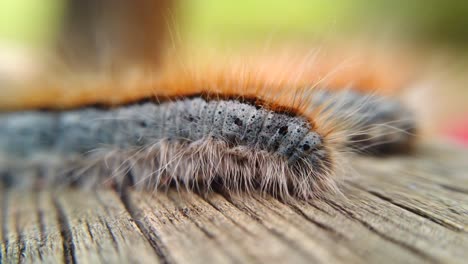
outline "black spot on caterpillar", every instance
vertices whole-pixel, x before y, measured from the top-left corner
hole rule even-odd
[[[352,91],[335,92],[311,88],[304,100],[307,104],[307,111],[314,112],[315,121],[298,113],[277,111],[241,97],[232,98],[182,97],[162,102],[152,100],[110,108],[86,107],[62,111],[26,111],[0,114],[0,179],[5,186],[36,186],[69,184],[92,187],[105,185],[120,188],[130,185],[140,188],[156,189],[173,184],[190,189],[209,191],[214,182],[218,183],[228,191],[247,192],[258,190],[284,199],[297,198],[306,199],[317,197],[328,191],[337,191],[335,173],[344,154],[349,156],[349,149],[359,153],[386,153],[409,148],[414,140],[415,124],[412,114],[394,100],[385,97],[371,96]],[[333,131],[323,129],[324,125],[332,123]]]

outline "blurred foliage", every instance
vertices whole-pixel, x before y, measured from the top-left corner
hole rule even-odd
[[[405,37],[411,40],[429,41],[433,43],[447,43],[464,44],[468,43],[468,1],[460,0],[355,0],[351,1],[339,0],[293,0],[285,1],[251,0],[223,1],[215,0],[188,0],[180,2],[182,11],[182,19],[187,35],[200,39],[234,41],[267,37],[271,35],[310,37],[346,34],[366,34],[370,35],[390,33]]]
[[[267,36],[270,34],[293,35],[302,34],[312,34],[317,32],[334,30],[333,28],[342,23],[350,15],[352,7],[352,1],[344,1],[338,5],[336,1],[305,0],[283,1],[253,0],[224,1],[210,0],[192,0],[190,1],[180,1],[182,12],[182,21],[189,36],[197,36],[201,38],[223,38],[230,40],[241,38],[257,38]]]
[[[468,1],[462,0],[400,0],[386,1],[382,0],[374,1],[361,1],[366,3],[373,20],[377,22],[376,25],[383,24],[378,20],[390,20],[386,22],[407,35],[424,40],[431,40],[437,42],[447,42],[464,44],[468,43]]]
[[[6,41],[21,44],[40,45],[50,40],[56,32],[60,23],[60,19],[63,9],[63,1],[59,0],[0,0],[0,41]]]
[[[288,37],[310,37],[334,34],[350,34],[363,33],[371,34],[390,31],[410,38],[438,42],[468,43],[468,1],[460,0],[355,0],[351,1],[341,0],[238,0],[234,1],[214,0],[179,0],[181,14],[174,15],[177,25],[182,25],[182,33],[189,38],[212,40],[237,41],[267,37],[273,35]],[[64,0],[0,0],[0,40],[6,40],[33,43],[39,43],[52,37],[60,23],[60,18],[63,13]]]

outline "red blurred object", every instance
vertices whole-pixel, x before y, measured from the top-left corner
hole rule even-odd
[[[451,122],[447,127],[443,129],[443,135],[459,143],[464,146],[468,147],[468,116],[464,116],[464,117],[460,119],[455,122]]]

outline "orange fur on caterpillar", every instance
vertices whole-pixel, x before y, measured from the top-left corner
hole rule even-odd
[[[325,53],[323,48],[306,52],[291,52],[287,49],[279,51],[272,51],[264,55],[248,55],[242,54],[229,57],[213,54],[209,52],[179,51],[175,54],[167,54],[158,67],[136,67],[117,72],[103,70],[98,73],[86,73],[71,71],[64,71],[63,67],[56,67],[54,71],[45,72],[41,77],[23,84],[4,88],[0,100],[0,110],[15,110],[41,108],[64,109],[93,104],[114,105],[130,102],[155,95],[171,97],[195,94],[216,89],[218,93],[244,96],[261,95],[263,89],[267,94],[289,93],[314,87],[324,87],[335,90],[350,89],[366,93],[385,95],[395,94],[409,83],[413,71],[405,65],[403,57],[392,54],[364,54],[353,50],[347,52],[342,48],[331,48]],[[185,56],[180,53],[204,54],[199,56]]]

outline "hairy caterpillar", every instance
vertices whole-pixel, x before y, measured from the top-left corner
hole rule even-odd
[[[255,79],[238,81],[247,76],[235,74],[231,81],[222,75],[224,85],[216,81],[210,84],[208,80],[182,79],[183,73],[176,79],[162,79],[151,83],[151,95],[123,104],[94,106],[86,105],[58,111],[54,109],[3,113],[0,117],[0,148],[4,155],[1,168],[3,181],[13,183],[22,168],[34,169],[43,173],[36,184],[69,183],[92,186],[102,183],[119,186],[127,184],[155,188],[173,183],[190,188],[208,188],[215,182],[232,191],[260,189],[285,198],[294,197],[307,198],[318,196],[324,191],[336,189],[334,175],[342,157],[340,153],[348,149],[373,153],[384,153],[408,148],[412,144],[415,125],[410,113],[394,100],[384,97],[351,90],[330,89],[302,86],[284,81],[267,85]]]
[[[336,190],[336,172],[349,152],[366,153],[387,153],[409,149],[414,142],[415,122],[410,112],[380,90],[371,88],[364,82],[353,84],[354,89],[343,86],[360,78],[366,72],[359,68],[340,76],[333,72],[337,65],[316,58],[312,60],[305,56],[300,60],[293,60],[291,53],[283,57],[275,56],[274,61],[258,58],[251,62],[228,62],[221,64],[202,63],[203,59],[196,59],[194,66],[167,64],[157,71],[122,77],[80,79],[61,76],[57,81],[39,81],[21,88],[6,90],[0,102],[0,107],[7,111],[0,115],[0,180],[7,186],[34,186],[71,184],[92,187],[104,185],[120,188],[128,185],[153,189],[171,185],[182,186],[189,189],[208,190],[215,184],[234,192],[259,190],[286,199],[293,197],[305,199],[319,196],[324,192]]]

